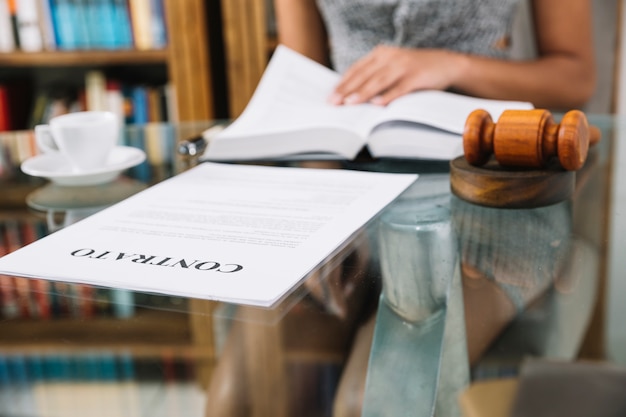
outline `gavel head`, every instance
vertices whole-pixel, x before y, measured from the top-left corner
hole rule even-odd
[[[557,157],[562,167],[567,170],[578,170],[584,163],[587,156],[589,145],[598,141],[600,137],[598,129],[590,128],[583,112],[575,110],[566,113],[559,124],[555,122],[550,112],[544,109],[522,110],[508,110],[503,112],[495,124],[487,111],[479,109],[471,113],[467,118],[463,136],[464,154],[468,163],[477,166],[485,164],[493,154],[500,165],[513,167],[536,168],[544,168],[553,157]]]

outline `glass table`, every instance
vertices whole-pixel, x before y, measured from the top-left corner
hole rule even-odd
[[[458,397],[474,382],[518,375],[525,358],[532,357],[571,361],[581,358],[625,363],[626,339],[613,318],[619,311],[619,290],[626,291],[619,275],[619,262],[608,256],[619,244],[611,218],[619,201],[615,138],[623,121],[609,116],[591,116],[590,121],[602,130],[603,140],[591,150],[586,164],[577,174],[572,197],[551,206],[517,209],[481,207],[451,195],[448,162],[384,160],[280,162],[289,165],[420,173],[418,181],[340,251],[296,287],[289,297],[268,309],[118,289],[0,276],[0,415],[15,416],[129,415],[240,416],[295,416],[462,415]],[[123,172],[114,182],[97,186],[61,186],[19,173],[19,163],[34,154],[31,131],[0,134],[0,228],[3,251],[8,252],[68,225],[197,163],[196,157],[178,153],[179,143],[197,135],[215,123],[200,122],[175,125],[127,126],[124,133],[127,143],[146,149],[147,162]]]

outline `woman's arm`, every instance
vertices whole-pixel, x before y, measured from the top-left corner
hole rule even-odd
[[[589,0],[534,0],[533,4],[538,51],[538,58],[526,61],[508,61],[474,56],[436,49],[412,49],[381,46],[358,62],[346,72],[331,99],[335,104],[354,104],[368,101],[383,105],[400,96],[409,92],[422,89],[454,89],[467,94],[487,98],[533,101],[535,106],[556,109],[568,109],[581,106],[589,99],[595,89],[595,70],[591,26],[591,9]]]
[[[328,65],[328,48],[327,37],[325,27],[321,16],[314,0],[274,0],[275,9],[278,31],[278,42],[324,65]]]
[[[595,91],[595,65],[592,39],[591,6],[589,0],[534,0],[533,5],[538,52],[538,57],[535,61],[517,62],[492,62],[482,59],[475,59],[469,63],[466,74],[452,86],[472,94],[509,99],[522,99],[534,102],[536,106],[561,109],[578,107],[584,104]]]

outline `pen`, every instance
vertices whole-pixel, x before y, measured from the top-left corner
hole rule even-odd
[[[218,124],[206,130],[200,134],[189,139],[180,142],[178,146],[178,153],[183,156],[188,156],[193,157],[202,154],[208,146],[211,139],[213,137],[226,127],[222,124]]]
[[[178,147],[178,154],[185,156],[195,156],[202,153],[206,149],[207,143],[203,136],[197,136],[192,138],[185,140],[180,143]]]

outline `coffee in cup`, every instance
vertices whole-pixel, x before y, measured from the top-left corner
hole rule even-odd
[[[36,125],[35,130],[35,140],[40,150],[45,153],[56,153],[66,158],[74,172],[89,172],[105,167],[110,153],[117,144],[119,132],[118,118],[114,113],[105,111],[83,111],[56,116],[46,125]]]

